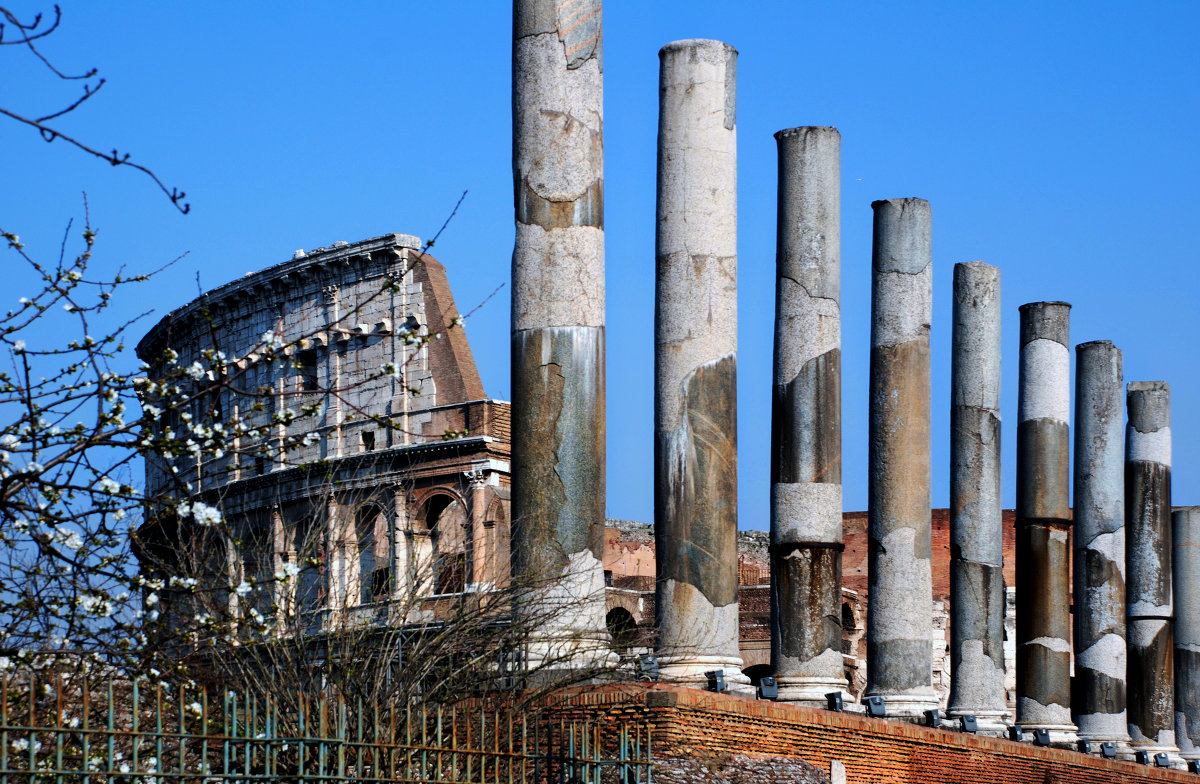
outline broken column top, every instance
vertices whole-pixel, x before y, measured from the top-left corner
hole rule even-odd
[[[1170,410],[1170,392],[1168,382],[1160,381],[1130,382],[1127,387],[1128,429],[1126,442],[1127,460],[1157,462],[1169,467],[1171,463]]]
[[[1020,326],[1020,342],[1022,346],[1035,340],[1044,339],[1067,345],[1069,341],[1069,314],[1071,307],[1070,303],[1058,301],[1030,302],[1019,307],[1022,318]]]
[[[798,136],[802,137],[831,135],[840,138],[840,133],[836,127],[830,126],[799,126],[792,128],[784,129],[776,132],[773,137],[778,140],[785,138]]]
[[[700,54],[719,54],[723,56],[727,53],[738,54],[736,48],[727,43],[712,39],[683,39],[668,43],[661,48],[659,54],[660,58],[677,51],[686,51],[693,50]]]

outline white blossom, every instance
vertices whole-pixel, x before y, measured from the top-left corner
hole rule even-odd
[[[276,571],[274,575],[277,580],[285,580],[295,578],[299,573],[299,568],[293,563],[285,563],[282,568]]]
[[[216,508],[198,501],[192,505],[192,513],[197,523],[203,526],[211,526],[219,524],[222,520],[220,511]]]
[[[82,548],[84,544],[82,537],[76,532],[63,528],[57,528],[52,535],[52,541],[72,551],[76,551]]]
[[[238,597],[244,597],[252,591],[252,586],[247,582],[243,580],[235,587],[234,592]]]
[[[118,494],[120,490],[120,484],[106,476],[100,478],[97,483],[97,486],[100,491],[107,494],[112,495]]]
[[[198,381],[203,378],[205,374],[205,370],[199,361],[194,361],[189,367],[186,372],[192,379]]]

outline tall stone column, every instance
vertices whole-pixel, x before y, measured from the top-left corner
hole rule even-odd
[[[736,384],[736,191],[735,48],[715,40],[685,40],[669,44],[661,49],[656,257],[657,261],[655,343],[655,511],[658,645],[664,678],[701,683],[707,671],[724,670],[727,683],[745,685],[738,643]]]
[[[1096,744],[1114,742],[1122,756],[1131,756],[1126,713],[1125,529],[1123,390],[1123,353],[1109,341],[1093,341],[1076,346],[1073,580],[1075,673],[1072,705],[1079,736]]]
[[[1174,704],[1176,741],[1185,760],[1200,759],[1200,506],[1189,506],[1173,511],[1173,580],[1175,614],[1174,643],[1175,700]]]
[[[1003,534],[1001,495],[1001,424],[1000,411],[1001,359],[1001,299],[1000,270],[981,261],[955,264],[952,349],[950,523],[951,547],[951,689],[947,712],[952,717],[975,715],[982,733],[1002,734],[1009,720],[1005,692]]]
[[[409,545],[411,524],[408,518],[408,501],[407,490],[401,486],[395,486],[392,491],[393,500],[392,507],[392,530],[393,586],[392,599],[399,603],[401,613],[407,614],[410,610],[409,605],[413,604],[415,585],[414,565]]]
[[[840,342],[840,133],[831,127],[804,127],[778,131],[779,174],[777,241],[777,276],[772,433],[771,557],[772,569],[771,636],[773,670],[778,680],[780,699],[825,708],[827,693],[840,691],[848,702],[841,645],[842,528]]]
[[[516,236],[512,268],[513,581],[525,589],[516,609],[533,640],[527,664],[578,667],[608,660],[602,556],[605,515],[605,371],[601,0],[518,0],[514,3],[513,78],[514,185]]]
[[[1017,448],[1016,571],[1017,721],[1028,732],[1046,728],[1054,744],[1074,744],[1077,729],[1072,722],[1070,694],[1069,536],[1071,517],[1069,498],[1069,417],[1070,399],[1069,304],[1062,302],[1036,302],[1020,306],[1020,352]]]
[[[1177,756],[1174,722],[1174,696],[1171,495],[1171,447],[1169,386],[1164,382],[1133,382],[1128,385],[1125,477],[1127,542],[1126,563],[1127,575],[1129,731],[1134,748],[1152,753],[1163,752]]]
[[[871,355],[870,360],[868,514],[869,531],[868,676],[865,696],[883,696],[888,717],[919,720],[925,710],[937,708],[938,700],[932,686],[931,657],[932,622],[930,412],[931,403],[930,330],[932,302],[931,215],[929,203],[919,198],[874,201]]]

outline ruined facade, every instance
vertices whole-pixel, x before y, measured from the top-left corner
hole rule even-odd
[[[231,532],[224,563],[214,566],[231,583],[271,585],[255,602],[262,608],[276,606],[313,631],[356,617],[386,618],[401,604],[405,621],[435,615],[436,603],[415,607],[404,599],[476,591],[505,582],[509,571],[510,406],[486,398],[442,265],[421,250],[417,237],[394,234],[295,254],[293,259],[217,288],[164,317],[137,346],[152,379],[164,377],[170,364],[194,368],[195,388],[213,391],[192,397],[189,410],[166,410],[160,427],[174,431],[237,426],[229,447],[147,464],[147,495],[209,504],[220,509]],[[297,572],[295,580],[271,581],[280,569]]]

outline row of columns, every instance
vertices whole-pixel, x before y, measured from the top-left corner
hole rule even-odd
[[[1077,737],[1151,751],[1200,751],[1200,558],[1200,509],[1170,512],[1169,392],[1162,382],[1130,384],[1128,430],[1121,434],[1121,351],[1105,340],[1077,346],[1074,518],[1071,509],[1069,304],[1039,301],[1021,307],[1017,453],[1017,722],[1065,744]],[[604,517],[603,228],[600,1],[517,1],[514,16],[514,177],[518,237],[513,259],[514,581],[565,580],[561,598],[583,603],[560,622],[562,639],[604,640],[601,556]],[[655,377],[655,508],[658,645],[664,677],[701,684],[716,669],[735,690],[747,689],[738,651],[736,385],[736,49],[717,41],[687,39],[661,49],[656,256]],[[840,136],[832,127],[780,131],[776,323],[771,468],[772,660],[782,699],[819,706],[845,686],[841,655]],[[870,378],[868,696],[884,696],[889,716],[915,719],[938,704],[931,682],[930,343],[932,275],[930,206],[921,198],[874,202]],[[955,266],[951,431],[951,716],[975,715],[984,731],[1005,728],[1003,545],[1000,500],[1000,277],[997,268],[975,261]],[[1074,531],[1074,641],[1069,600],[1071,527]],[[545,607],[546,592],[532,591],[518,608]],[[1188,608],[1175,628],[1173,597]]]

